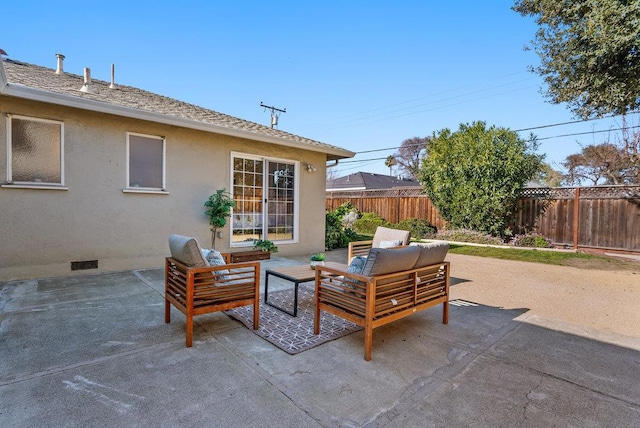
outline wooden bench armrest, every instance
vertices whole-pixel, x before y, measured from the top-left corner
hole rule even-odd
[[[355,241],[349,243],[348,252],[348,257],[347,264],[350,263],[353,257],[360,256],[367,256],[370,249],[372,248],[373,240],[368,240],[366,241]]]

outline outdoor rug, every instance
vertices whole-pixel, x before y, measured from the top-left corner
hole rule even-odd
[[[319,335],[314,335],[313,331],[314,321],[314,285],[299,284],[297,317],[293,317],[271,306],[264,303],[264,294],[260,299],[260,326],[258,330],[253,330],[253,306],[245,306],[226,311],[226,314],[241,322],[251,331],[289,354],[296,354],[363,329],[359,326],[333,315],[321,311],[321,331]],[[294,293],[292,289],[273,292],[269,292],[269,302],[275,304],[288,310],[292,310]]]

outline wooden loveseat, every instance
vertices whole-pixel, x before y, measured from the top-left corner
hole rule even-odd
[[[339,269],[334,266],[316,266],[314,334],[320,334],[320,312],[324,311],[348,320],[364,328],[364,359],[370,361],[372,353],[373,329],[439,304],[443,304],[443,323],[448,324],[449,287],[450,283],[450,264],[444,260],[449,247],[447,242],[436,242],[388,249],[372,248],[368,254],[361,273],[350,272],[345,268]]]
[[[166,257],[165,266],[165,322],[170,323],[170,305],[174,306],[186,316],[186,346],[191,348],[193,336],[193,317],[199,315],[218,311],[222,311],[242,306],[253,305],[253,329],[259,329],[260,262],[229,263],[230,259],[229,254],[220,255],[224,260],[219,260],[220,264],[214,265],[206,259],[196,239],[179,235],[170,235],[169,242],[171,257]]]

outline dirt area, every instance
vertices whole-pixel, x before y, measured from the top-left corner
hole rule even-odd
[[[564,266],[504,260],[483,257],[449,254],[447,258],[451,263],[452,280],[451,299],[460,299],[481,304],[509,309],[525,309],[520,320],[537,324],[542,320],[556,320],[574,326],[640,338],[640,314],[637,309],[640,305],[640,263],[626,260],[585,260],[573,259],[577,266]]]
[[[611,256],[605,256],[601,254],[597,254],[602,256],[602,259],[583,259],[575,258],[569,259],[562,265],[584,269],[610,271],[618,271],[622,270],[640,273],[640,261],[630,260],[619,257]]]
[[[636,272],[640,272],[640,254],[636,253],[613,253],[602,250],[590,249],[581,249],[580,252],[598,256],[603,258],[593,259],[569,259],[565,265],[579,268],[610,271],[613,270],[622,270]]]

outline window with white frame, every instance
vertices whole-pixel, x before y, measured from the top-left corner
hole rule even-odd
[[[64,124],[61,122],[43,119],[13,115],[8,115],[7,120],[8,138],[7,171],[7,181],[11,184],[43,185],[60,186],[64,185]]]
[[[232,245],[252,244],[254,240],[267,239],[276,242],[295,242],[297,238],[298,208],[298,162],[265,158],[242,154],[232,154],[232,162],[233,199],[236,205],[232,218]]]
[[[165,190],[165,150],[166,146],[165,139],[162,137],[132,133],[127,133],[127,189],[142,190],[161,191]]]

